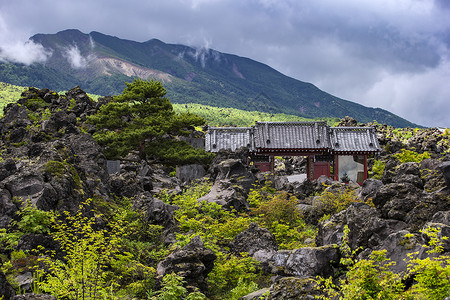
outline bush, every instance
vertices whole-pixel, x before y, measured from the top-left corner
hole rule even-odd
[[[429,153],[425,151],[424,153],[420,154],[414,151],[402,149],[401,153],[397,153],[393,155],[402,163],[411,162],[415,162],[419,163],[425,159],[431,158],[430,154]]]

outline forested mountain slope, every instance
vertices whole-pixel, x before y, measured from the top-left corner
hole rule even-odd
[[[399,127],[417,126],[383,109],[366,107],[331,95],[310,84],[286,76],[266,65],[250,59],[203,48],[197,49],[182,45],[170,44],[154,39],[144,42],[126,40],[96,32],[85,34],[77,30],[67,30],[52,34],[37,34],[30,39],[41,44],[52,54],[45,64],[34,64],[30,66],[5,63],[0,63],[0,81],[27,86],[45,87],[55,90],[67,90],[79,84],[86,92],[103,95],[111,95],[119,93],[124,87],[124,81],[131,81],[129,77],[138,77],[144,79],[154,78],[163,81],[169,96],[174,103],[196,103],[221,107],[229,107],[271,113],[284,113],[311,118],[320,117],[341,118],[348,115],[362,122],[370,122],[374,120]]]

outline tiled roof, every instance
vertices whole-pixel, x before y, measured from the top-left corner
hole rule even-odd
[[[313,149],[330,148],[326,122],[257,122],[255,126],[255,148],[276,149]]]
[[[330,133],[330,140],[333,151],[338,152],[355,152],[359,151],[370,152],[376,152],[380,150],[380,148],[376,134],[374,128],[370,127],[332,127]]]
[[[269,150],[274,149],[311,150],[327,149],[333,152],[339,153],[360,152],[376,152],[380,150],[378,140],[374,128],[370,127],[331,127],[327,126],[326,122],[256,122],[255,126],[251,127],[210,127],[206,135],[205,148],[206,151],[217,152],[221,149],[229,149],[233,151],[243,146],[249,148],[250,151],[265,149]]]
[[[252,150],[253,139],[251,127],[210,127],[206,135],[205,140],[205,150],[212,152],[217,152],[222,149],[229,149],[233,151],[241,147],[246,147]]]

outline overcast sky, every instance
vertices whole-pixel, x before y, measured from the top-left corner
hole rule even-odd
[[[371,107],[381,107],[420,125],[450,127],[450,0],[215,0],[39,0],[0,0],[0,59],[28,63],[45,60],[46,55],[40,47],[26,42],[29,37],[37,33],[54,33],[67,29],[78,29],[85,33],[93,31],[141,42],[156,38],[164,42],[211,48],[223,52],[251,58],[266,64],[289,76],[308,82],[333,95]]]

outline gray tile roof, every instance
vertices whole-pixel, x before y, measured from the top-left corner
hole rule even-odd
[[[256,122],[255,129],[255,148],[276,149],[316,149],[329,148],[330,146],[327,132],[328,128],[325,122]]]
[[[376,152],[380,150],[380,148],[376,134],[376,133],[373,127],[330,127],[330,140],[333,151],[338,152],[356,152],[360,151],[369,152]]]
[[[241,147],[246,147],[252,150],[253,141],[252,130],[254,130],[250,127],[210,127],[206,135],[205,140],[205,150],[212,152],[217,152],[222,149],[229,149],[233,151]]]
[[[379,144],[374,128],[370,127],[331,127],[327,126],[326,122],[256,122],[255,126],[251,127],[210,127],[206,135],[205,148],[206,151],[217,152],[221,149],[230,149],[233,151],[241,147],[247,147],[251,151],[267,149],[317,150],[322,149],[326,149],[336,153],[355,152],[376,152],[380,150]]]

